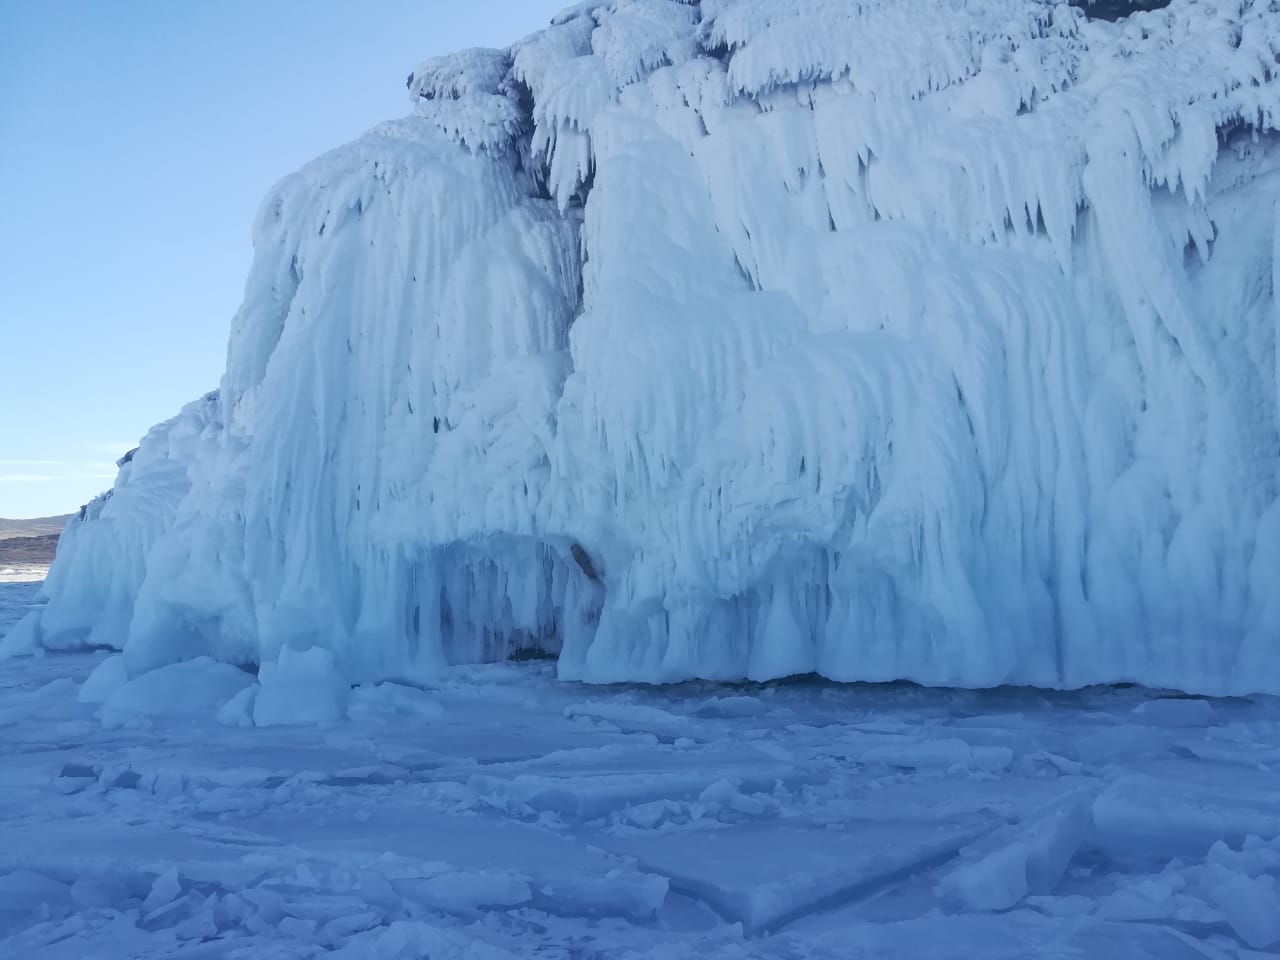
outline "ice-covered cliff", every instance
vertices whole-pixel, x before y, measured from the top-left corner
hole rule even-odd
[[[232,332],[222,389],[149,434],[109,499],[72,525],[48,584],[49,607],[6,641],[10,650],[92,643],[122,647],[132,673],[202,654],[242,664],[275,661],[282,647],[326,646],[351,678],[426,675],[443,663],[503,656],[528,646],[559,654],[560,675],[593,681],[776,676],[814,671],[839,679],[1068,686],[1125,679],[1206,692],[1280,691],[1280,411],[1277,406],[1276,200],[1280,197],[1280,16],[1266,0],[1186,0],[1112,21],[1044,0],[588,0],[508,50],[472,50],[427,62],[409,78],[414,111],[311,163],[269,194],[255,228],[256,258]]]

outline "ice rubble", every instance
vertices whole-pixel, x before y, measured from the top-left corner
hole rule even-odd
[[[528,647],[559,654],[560,676],[591,681],[766,677],[813,671],[838,679],[1070,686],[1121,679],[1208,692],[1280,691],[1280,534],[1275,279],[1280,14],[1263,0],[1182,0],[1109,23],[1052,0],[599,0],[578,5],[506,51],[473,50],[430,61],[409,77],[414,111],[307,165],[269,193],[255,227],[255,257],[220,390],[148,435],[107,500],[71,526],[46,589],[51,603],[8,639],[11,650],[101,643],[122,649],[131,675],[202,654],[238,664],[275,663],[282,648],[327,647],[350,680],[407,677]]]

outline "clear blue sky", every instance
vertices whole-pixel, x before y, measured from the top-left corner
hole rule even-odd
[[[404,79],[422,58],[468,46],[503,46],[545,24],[568,0],[140,0],[0,0],[0,311],[0,518],[68,513],[111,484],[118,458],[151,426],[218,383],[224,364],[227,329],[240,299],[251,253],[250,228],[259,200],[274,182],[312,157],[409,108]]]

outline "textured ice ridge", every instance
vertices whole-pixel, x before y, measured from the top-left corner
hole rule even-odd
[[[508,50],[472,50],[427,62],[409,77],[414,111],[311,163],[269,193],[255,227],[256,254],[219,390],[152,432],[122,470],[113,495],[71,523],[46,590],[50,603],[5,641],[9,650],[100,644],[123,649],[130,674],[202,655],[241,664],[277,661],[281,648],[325,647],[350,679],[423,676],[450,662],[500,658],[526,648],[558,655],[560,676],[594,681],[766,677],[813,671],[838,679],[1067,686],[1125,680],[1213,693],[1280,690],[1280,541],[1276,270],[1280,15],[1264,0],[1185,0],[1110,22],[1048,0],[603,0],[579,4]]]

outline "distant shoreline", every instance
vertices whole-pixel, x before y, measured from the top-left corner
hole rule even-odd
[[[45,534],[38,536],[24,536],[0,538],[0,570],[7,568],[50,566],[53,561],[60,534]]]
[[[44,579],[54,559],[60,536],[69,517],[65,515],[22,520],[0,518],[0,582],[30,582]]]
[[[0,517],[0,542],[14,538],[30,538],[61,534],[70,518],[70,514],[57,516],[23,519],[12,519]]]

